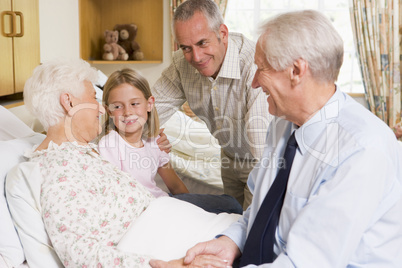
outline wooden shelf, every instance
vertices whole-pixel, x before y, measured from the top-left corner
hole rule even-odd
[[[81,58],[93,64],[136,64],[159,63],[163,62],[163,0],[79,0],[80,36],[80,50]],[[144,54],[144,60],[140,61],[106,61],[102,60],[104,40],[104,30],[112,30],[116,24],[129,24],[133,23],[138,26],[138,30],[136,40],[140,46],[141,50]]]

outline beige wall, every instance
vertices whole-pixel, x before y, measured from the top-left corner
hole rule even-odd
[[[41,62],[57,58],[63,58],[72,59],[80,57],[79,44],[79,23],[78,0],[39,0],[40,30]],[[168,65],[171,61],[170,38],[170,27],[169,0],[164,0],[164,32],[163,39],[164,46],[163,51],[164,55],[162,64],[115,64],[95,65],[93,66],[108,75],[115,70],[128,66],[141,72],[148,80],[151,86],[158,79],[161,73]]]
[[[78,0],[39,0],[40,24],[40,34],[41,62],[56,58],[79,58],[79,25]],[[170,25],[169,0],[164,0],[164,31],[163,40],[164,46],[164,55],[162,64],[129,64],[129,67],[133,68],[141,72],[148,80],[151,87],[159,77],[162,71],[168,66],[171,61],[171,48]],[[102,65],[98,64],[93,66],[108,75],[117,69],[128,66],[123,64],[108,64]],[[356,100],[366,107],[368,107],[363,97],[356,98]]]

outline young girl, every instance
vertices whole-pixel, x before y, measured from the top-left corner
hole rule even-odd
[[[170,158],[168,154],[160,150],[156,142],[159,131],[159,122],[157,112],[154,106],[155,99],[152,95],[148,82],[137,72],[131,69],[122,69],[111,74],[106,83],[103,90],[103,100],[106,110],[106,120],[103,136],[98,145],[100,154],[105,158],[130,174],[147,188],[156,197],[169,195],[155,185],[155,173],[159,173],[170,192],[170,196],[193,204],[209,212],[218,213],[225,212],[242,214],[242,207],[235,198],[228,195],[190,194],[188,190],[169,163]]]
[[[158,187],[154,179],[157,172],[160,175],[172,195],[188,193],[188,190],[171,166],[169,162],[170,159],[168,154],[160,150],[156,142],[159,131],[159,122],[157,112],[154,106],[154,98],[151,93],[148,81],[132,69],[124,69],[115,72],[110,76],[104,87],[103,100],[107,112],[104,133],[98,145],[100,154],[105,158],[116,165],[122,170],[129,173],[147,188],[156,197],[169,195]]]

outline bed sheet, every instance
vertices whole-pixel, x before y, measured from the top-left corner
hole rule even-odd
[[[13,266],[8,265],[5,259],[4,260],[1,254],[0,255],[0,268],[9,268]],[[19,266],[13,268],[30,268],[28,264],[25,261],[24,263],[19,265]]]
[[[212,239],[241,217],[239,214],[232,214],[224,213],[216,214],[207,212],[202,209],[184,201],[168,197],[160,197],[152,202],[150,205],[132,225],[124,236],[120,241],[117,248],[124,251],[145,254],[154,258],[167,261],[184,257],[188,249],[198,243]]]

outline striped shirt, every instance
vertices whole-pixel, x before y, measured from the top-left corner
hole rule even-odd
[[[260,158],[264,147],[267,128],[272,117],[268,112],[268,105],[265,93],[259,88],[253,89],[251,85],[256,69],[254,62],[255,43],[249,40],[239,33],[230,33],[225,58],[218,75],[215,79],[201,75],[197,70],[186,61],[182,51],[174,52],[172,63],[162,74],[152,89],[156,102],[156,107],[160,118],[161,124],[165,123],[182,104],[187,101],[191,109],[199,118],[205,122],[212,135],[218,140],[226,155],[235,159]]]

